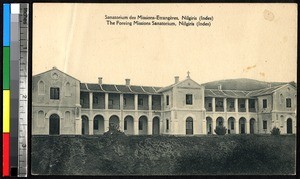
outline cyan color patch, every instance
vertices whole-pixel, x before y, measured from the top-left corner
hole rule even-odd
[[[3,4],[3,46],[10,46],[10,4]]]

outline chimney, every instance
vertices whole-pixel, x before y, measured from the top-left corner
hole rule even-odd
[[[102,80],[103,78],[102,77],[98,77],[98,84],[101,85],[102,85]]]
[[[175,76],[175,84],[179,82],[179,76]]]
[[[125,79],[126,85],[129,86],[130,84],[130,79]]]
[[[222,85],[218,85],[218,90],[222,90]]]

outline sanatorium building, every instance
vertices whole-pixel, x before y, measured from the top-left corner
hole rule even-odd
[[[280,85],[266,87],[262,89],[245,91],[239,90],[222,90],[221,86],[216,89],[207,89],[191,79],[189,75],[183,80],[179,82],[179,77],[175,77],[175,81],[172,85],[165,87],[136,86],[130,84],[130,79],[126,79],[125,85],[103,84],[102,78],[98,78],[98,83],[84,83],[55,68],[32,77],[32,135],[98,135],[108,131],[110,125],[118,126],[120,130],[129,135],[153,135],[157,134],[184,135],[215,134],[214,130],[216,126],[226,126],[228,134],[269,134],[273,127],[278,127],[283,135],[296,133],[296,127],[297,91],[295,86],[288,83]]]

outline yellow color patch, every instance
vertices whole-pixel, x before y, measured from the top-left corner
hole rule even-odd
[[[3,90],[3,133],[9,133],[10,131],[10,90]]]

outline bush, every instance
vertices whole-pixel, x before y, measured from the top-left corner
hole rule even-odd
[[[227,130],[226,127],[222,126],[216,126],[216,129],[214,130],[217,135],[225,135]]]
[[[107,136],[113,135],[113,136],[117,135],[116,136],[122,135],[125,136],[127,135],[123,132],[119,130],[119,126],[118,125],[110,124],[109,126],[109,130],[102,135]]]
[[[82,136],[39,136],[33,135],[31,139],[31,171],[36,175],[126,175],[237,175],[295,175],[296,169],[296,140],[295,135],[282,135],[278,136],[264,135],[243,135],[207,136],[195,136],[191,137],[179,136],[116,136],[112,135],[106,136],[101,135],[93,136],[88,135]]]
[[[280,129],[276,127],[274,127],[271,131],[271,135],[280,135]]]

